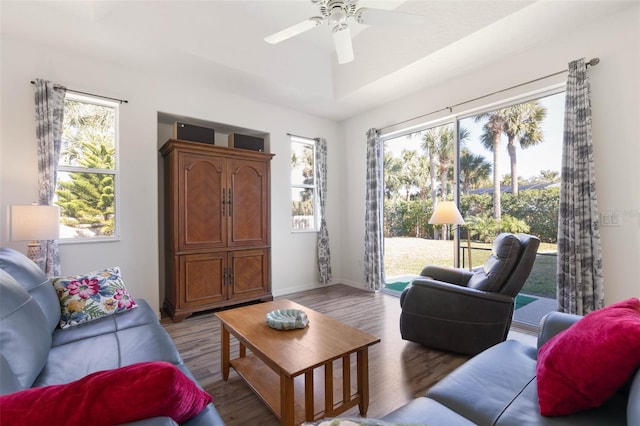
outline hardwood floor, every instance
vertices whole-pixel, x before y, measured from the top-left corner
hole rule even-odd
[[[468,359],[468,357],[426,348],[401,339],[398,324],[400,313],[399,299],[390,295],[368,292],[344,285],[336,285],[288,295],[284,297],[379,337],[381,342],[369,348],[370,405],[366,416],[376,418],[381,417],[426,392],[430,387]],[[278,425],[279,421],[232,369],[228,382],[223,381],[220,369],[220,324],[212,311],[194,315],[179,323],[173,323],[167,318],[163,318],[162,323],[176,344],[186,364],[206,391],[214,397],[214,404],[227,425]],[[345,416],[357,416],[359,410],[355,407],[346,412]],[[532,336],[516,333],[518,338],[533,340]],[[232,358],[237,347],[232,337]],[[274,392],[279,392],[279,383],[274,383]]]

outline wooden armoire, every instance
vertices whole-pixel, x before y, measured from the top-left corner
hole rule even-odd
[[[270,162],[273,154],[217,146],[194,142],[171,139],[159,149],[164,159],[165,189],[165,277],[166,283],[164,307],[176,323],[195,312],[241,303],[259,300],[272,300],[270,277]]]

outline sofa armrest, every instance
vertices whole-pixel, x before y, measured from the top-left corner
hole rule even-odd
[[[538,349],[546,343],[550,339],[557,334],[565,330],[582,318],[582,316],[558,312],[550,312],[542,318],[538,335],[537,345]]]
[[[438,281],[455,284],[461,286],[465,286],[473,274],[473,272],[463,269],[451,268],[429,265],[424,267],[420,274],[421,276]]]

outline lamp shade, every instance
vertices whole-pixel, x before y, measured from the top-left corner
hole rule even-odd
[[[436,206],[433,214],[429,220],[428,224],[463,224],[465,223],[456,205],[453,201],[440,201]]]
[[[18,206],[11,206],[11,241],[44,240],[56,240],[59,236],[59,210],[58,206],[39,205],[22,205]]]

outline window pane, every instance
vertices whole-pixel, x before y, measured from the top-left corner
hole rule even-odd
[[[64,116],[61,153],[59,161],[60,166],[68,166],[107,169],[115,170],[115,111],[113,107],[98,105],[66,98]]]
[[[291,172],[291,179],[292,185],[314,185],[314,149],[313,145],[302,143],[292,141]]]
[[[60,238],[89,238],[114,236],[115,228],[115,174],[68,172],[58,172],[58,179],[54,203],[60,207]]]
[[[314,210],[315,201],[314,198],[314,190],[311,188],[292,188],[292,228],[295,230],[310,230],[315,229]]]

